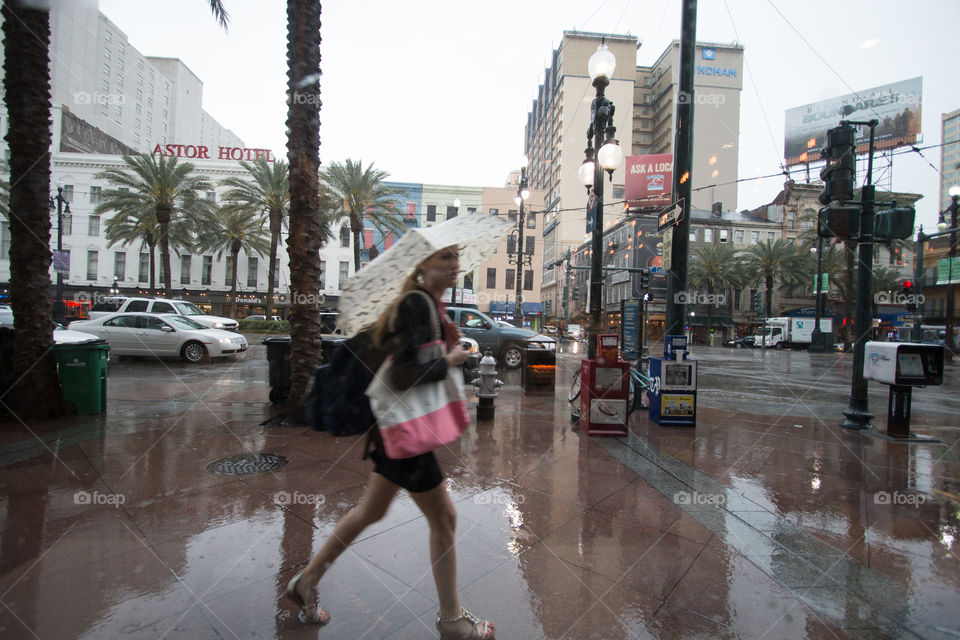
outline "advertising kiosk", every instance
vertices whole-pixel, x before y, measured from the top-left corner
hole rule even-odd
[[[910,428],[912,388],[916,386],[922,387],[942,384],[944,367],[944,347],[940,345],[867,341],[865,345],[864,378],[890,385],[888,397],[887,418],[887,438],[893,441],[939,443],[937,439],[912,433]]]
[[[597,359],[583,359],[581,363],[580,426],[588,435],[602,435],[623,436],[627,435],[627,408],[629,384],[629,362],[619,360],[619,337],[615,334],[602,334],[597,336]]]
[[[657,424],[668,426],[696,426],[697,361],[688,358],[686,335],[666,335],[665,339],[664,358],[652,357],[650,361],[650,376],[653,382],[649,397],[649,418]]]

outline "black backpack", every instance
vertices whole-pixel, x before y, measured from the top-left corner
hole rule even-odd
[[[365,392],[389,352],[388,343],[379,349],[373,343],[372,330],[368,329],[350,338],[330,347],[327,362],[316,369],[312,389],[305,403],[307,418],[313,429],[327,432],[337,437],[359,435],[367,432],[376,422]]]

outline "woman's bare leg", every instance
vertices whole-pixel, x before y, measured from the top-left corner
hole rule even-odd
[[[442,616],[446,618],[458,618],[461,609],[457,593],[455,538],[456,512],[447,492],[445,484],[441,483],[438,487],[426,492],[409,494],[425,515],[430,527],[430,558]]]

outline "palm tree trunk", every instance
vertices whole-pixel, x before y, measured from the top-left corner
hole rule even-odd
[[[20,419],[50,416],[58,407],[59,402],[50,402],[51,396],[58,399],[60,386],[50,345],[52,340],[50,325],[53,310],[49,273],[52,255],[49,249],[51,226],[48,206],[50,190],[50,87],[49,54],[50,25],[48,10],[25,9],[25,3],[7,1],[2,7],[4,44],[7,54],[4,60],[4,97],[9,119],[6,137],[9,147],[10,184],[9,195],[10,225],[10,295],[16,326],[13,354],[13,385],[3,398]]]
[[[237,275],[238,269],[239,243],[238,241],[234,241],[231,253],[232,257],[231,290],[231,297],[230,318],[235,319],[237,314]]]
[[[281,232],[281,224],[280,213],[271,211],[270,216],[271,241],[269,262],[268,279],[268,289],[266,299],[266,313],[265,311],[268,320],[273,313],[273,302],[276,283],[274,277],[276,268],[278,245]]]
[[[287,403],[289,420],[302,420],[302,403],[310,377],[320,358],[322,324],[317,312],[320,268],[319,250],[322,236],[319,212],[318,181],[319,157],[319,104],[321,4],[312,0],[287,0],[288,42],[288,115],[287,119],[290,202],[290,226],[287,242],[290,265],[291,385]]]
[[[713,305],[710,301],[712,292],[712,283],[707,282],[707,318],[706,339],[706,343],[711,346],[710,340],[712,327],[712,311]]]
[[[773,315],[772,300],[774,278],[773,274],[768,272],[765,278],[765,284],[767,289],[766,294],[766,305],[764,310],[765,314],[769,317]]]
[[[149,261],[150,267],[150,287],[151,295],[156,295],[155,279],[156,275],[155,252],[155,246],[151,244],[150,249],[150,257]]]
[[[171,267],[170,263],[168,229],[172,213],[171,207],[157,207],[156,213],[160,231],[159,241],[164,290],[165,296],[169,298],[171,294]]]
[[[354,259],[355,273],[360,270],[360,258],[361,236],[363,229],[362,220],[363,222],[362,213],[358,216],[352,215],[350,217],[351,231],[353,235],[354,245],[353,249]]]

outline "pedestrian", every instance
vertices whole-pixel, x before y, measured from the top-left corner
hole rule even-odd
[[[360,502],[338,522],[331,535],[303,570],[295,575],[287,584],[286,595],[298,605],[300,621],[322,625],[328,623],[331,615],[317,603],[317,585],[329,567],[365,528],[383,518],[400,489],[406,490],[425,516],[429,529],[430,560],[439,602],[436,625],[443,639],[493,640],[494,625],[475,616],[461,606],[457,595],[455,537],[456,511],[446,489],[442,472],[433,451],[409,458],[397,459],[387,457],[378,428],[370,430],[367,448],[374,466]],[[431,254],[419,263],[403,284],[399,295],[374,323],[373,340],[378,345],[388,345],[393,359],[391,366],[392,380],[398,389],[445,379],[448,368],[461,365],[469,355],[458,342],[459,331],[448,319],[440,299],[445,290],[456,284],[459,272],[459,248],[453,244]],[[418,363],[417,354],[420,346],[433,340],[431,313],[439,317],[442,340],[446,343],[446,354],[434,360]]]

